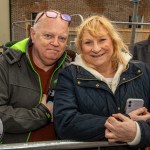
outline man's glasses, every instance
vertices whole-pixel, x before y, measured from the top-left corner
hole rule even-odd
[[[57,18],[58,15],[60,15],[60,18],[65,21],[69,22],[70,25],[71,20],[71,16],[70,16],[67,14],[62,14],[58,12],[51,10],[53,11],[48,11],[41,13],[41,14],[35,21],[35,25],[43,15],[46,14],[47,17],[50,18]]]

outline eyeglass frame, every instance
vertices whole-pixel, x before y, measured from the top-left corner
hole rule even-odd
[[[61,13],[54,10],[49,10],[51,11],[45,11],[41,12],[41,15],[35,20],[34,24],[36,24],[45,13],[46,17],[51,18],[57,18],[59,14],[61,16],[59,17],[63,20],[68,22],[70,26],[71,20],[71,16],[70,15]],[[47,15],[47,12],[53,12],[57,14],[56,17],[51,17]],[[70,17],[70,21],[63,19],[62,15],[68,15]]]

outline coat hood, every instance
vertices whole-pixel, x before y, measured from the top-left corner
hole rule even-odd
[[[14,41],[15,42],[10,42],[6,44],[4,50],[5,48],[3,55],[10,65],[11,64],[12,64],[19,61],[23,53],[26,53],[26,50],[29,42],[29,38],[27,38],[23,40],[18,42]]]
[[[5,49],[11,48],[12,49],[18,50],[24,53],[26,52],[27,42],[28,44],[29,38],[27,38],[18,42],[17,41],[9,42],[5,44]]]

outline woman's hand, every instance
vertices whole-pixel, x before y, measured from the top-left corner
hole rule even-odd
[[[121,114],[113,114],[112,116],[107,119],[105,125],[106,129],[105,132],[105,136],[108,140],[108,142],[119,142],[117,141],[124,142],[129,142],[133,141],[136,135],[137,127],[135,121],[134,121],[127,117]]]
[[[150,114],[147,110],[147,108],[143,107],[138,109],[137,109],[133,111],[128,114],[132,120],[139,121],[137,120],[142,120],[147,121],[145,120],[150,119]]]

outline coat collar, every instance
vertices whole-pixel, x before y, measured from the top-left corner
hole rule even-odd
[[[83,68],[95,77],[96,79],[104,82],[109,86],[108,82],[104,76],[103,76],[98,72],[94,69],[88,66],[83,60],[81,56],[82,55],[77,55],[74,62],[71,63],[77,66],[81,66]],[[120,81],[120,77],[123,71],[123,66],[122,64],[118,64],[118,68],[116,73],[114,77],[113,76],[112,85],[110,88],[112,91],[114,93]],[[124,57],[125,56],[127,63],[128,65],[128,63],[131,58],[132,57],[128,54],[123,53]],[[86,78],[85,76],[84,78]]]

